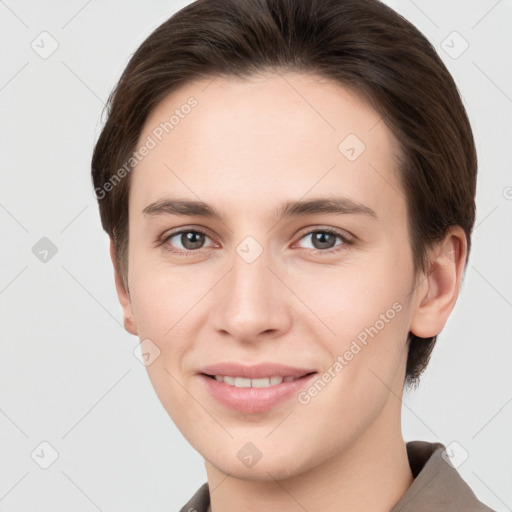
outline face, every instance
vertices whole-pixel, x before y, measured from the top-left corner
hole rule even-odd
[[[129,203],[128,298],[124,303],[126,327],[151,348],[147,369],[159,399],[185,437],[212,466],[231,476],[261,480],[298,475],[339,455],[348,455],[358,446],[367,449],[400,431],[400,399],[404,383],[408,333],[412,327],[423,287],[415,285],[405,199],[399,183],[396,140],[377,112],[354,92],[320,77],[289,73],[285,75],[261,75],[250,80],[220,79],[188,84],[162,101],[148,118],[138,144],[152,146],[132,172]]]

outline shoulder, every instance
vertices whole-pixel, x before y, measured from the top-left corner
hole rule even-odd
[[[411,441],[406,444],[410,467],[414,477],[414,482],[391,512],[415,512],[464,510],[464,512],[495,512],[478,500],[475,494],[454,467],[451,461],[453,454],[449,453],[443,443],[432,443],[424,441]]]

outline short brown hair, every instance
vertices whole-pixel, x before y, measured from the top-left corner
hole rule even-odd
[[[323,76],[352,89],[367,99],[381,115],[400,143],[400,176],[407,203],[409,231],[415,271],[427,269],[427,249],[432,243],[442,240],[450,226],[460,225],[466,233],[468,256],[475,215],[477,158],[471,127],[454,80],[430,43],[413,25],[390,8],[376,0],[197,0],[177,12],[155,30],[135,52],[108,100],[108,117],[94,149],[92,160],[92,177],[99,204],[102,226],[115,243],[118,271],[127,283],[128,203],[131,177],[125,166],[134,150],[148,114],[170,93],[194,80],[223,76],[247,78],[259,72],[293,71]],[[437,337],[420,338],[409,332],[409,349],[405,382],[414,386],[427,365]],[[118,171],[124,168],[121,180]]]

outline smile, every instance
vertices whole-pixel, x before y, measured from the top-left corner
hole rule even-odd
[[[312,379],[316,376],[318,372],[312,372],[301,376],[276,376],[252,378],[231,376],[200,374],[198,375],[208,396],[212,398],[221,406],[236,412],[253,414],[266,412],[270,411],[279,405],[284,404],[295,397],[302,390],[308,386]]]

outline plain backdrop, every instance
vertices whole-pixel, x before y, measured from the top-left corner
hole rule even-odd
[[[0,206],[1,237],[0,294],[1,307],[0,386],[0,512],[86,511],[159,512],[179,510],[206,479],[202,458],[185,441],[158,400],[144,368],[133,352],[139,340],[125,332],[115,290],[106,234],[102,231],[90,177],[91,152],[102,125],[101,112],[108,95],[134,51],[152,30],[189,1],[70,1],[0,0],[0,89],[1,171]],[[387,2],[420,29],[433,44],[455,78],[472,122],[479,156],[477,215],[472,251],[458,304],[439,340],[418,391],[403,395],[403,430],[406,441],[420,439],[451,445],[463,462],[457,469],[482,501],[498,511],[512,510],[512,383],[512,229],[512,68],[509,56],[512,45],[512,3],[507,0],[450,1],[398,0]]]

